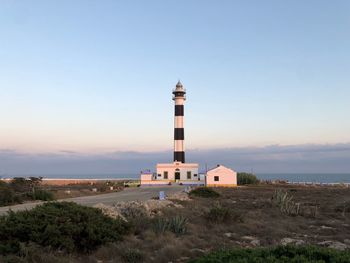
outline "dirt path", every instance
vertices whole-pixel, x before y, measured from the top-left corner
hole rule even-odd
[[[118,201],[134,201],[138,200],[142,201],[150,199],[153,197],[158,196],[159,191],[164,191],[167,195],[175,193],[180,191],[184,189],[184,186],[156,186],[152,187],[126,188],[122,191],[113,193],[103,194],[92,196],[87,196],[72,198],[58,200],[61,201],[68,201],[75,202],[82,205],[91,206],[100,203],[107,205],[111,205]],[[16,211],[30,209],[44,202],[33,202],[29,203],[3,207],[0,207],[0,215],[6,214],[8,210]]]

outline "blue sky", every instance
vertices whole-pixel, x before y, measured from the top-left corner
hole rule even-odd
[[[72,151],[84,154],[96,154],[118,151],[138,151],[142,152],[171,151],[173,130],[173,105],[170,92],[179,78],[188,91],[185,113],[186,148],[192,151],[240,147],[264,147],[270,145],[300,145],[311,144],[330,145],[350,142],[350,73],[350,1],[121,1],[0,1],[0,122],[0,149],[35,154]]]

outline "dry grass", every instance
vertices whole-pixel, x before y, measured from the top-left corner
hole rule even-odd
[[[245,187],[217,189],[221,196],[215,199],[194,197],[188,201],[176,201],[184,207],[167,207],[162,210],[161,217],[168,219],[180,216],[187,219],[187,229],[186,234],[178,235],[168,231],[160,234],[155,233],[152,227],[152,219],[150,225],[145,225],[143,229],[127,237],[123,242],[109,245],[101,248],[91,255],[84,258],[77,256],[81,262],[125,262],[125,250],[131,253],[141,253],[142,262],[186,262],[190,259],[216,249],[238,247],[253,247],[258,245],[252,242],[253,239],[259,240],[259,246],[274,246],[280,244],[281,239],[288,237],[302,240],[307,244],[316,244],[321,241],[330,240],[343,242],[350,237],[350,212],[348,208],[350,201],[350,189],[337,187],[318,187],[258,185]],[[304,207],[310,208],[310,211],[305,211],[299,215],[290,216],[281,212],[279,207],[271,200],[277,187],[293,196],[293,201],[299,203]],[[218,207],[230,212],[230,216],[221,221],[215,222],[208,220],[207,216],[211,209]],[[317,207],[317,216],[314,216],[313,207]]]

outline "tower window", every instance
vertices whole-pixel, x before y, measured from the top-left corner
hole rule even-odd
[[[187,179],[191,179],[191,171],[187,171]]]
[[[164,174],[164,179],[168,179],[168,171],[164,171],[163,176]]]
[[[219,176],[214,176],[214,181],[219,181]]]

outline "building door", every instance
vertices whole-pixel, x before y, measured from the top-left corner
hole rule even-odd
[[[180,180],[180,172],[175,172],[175,180]]]

